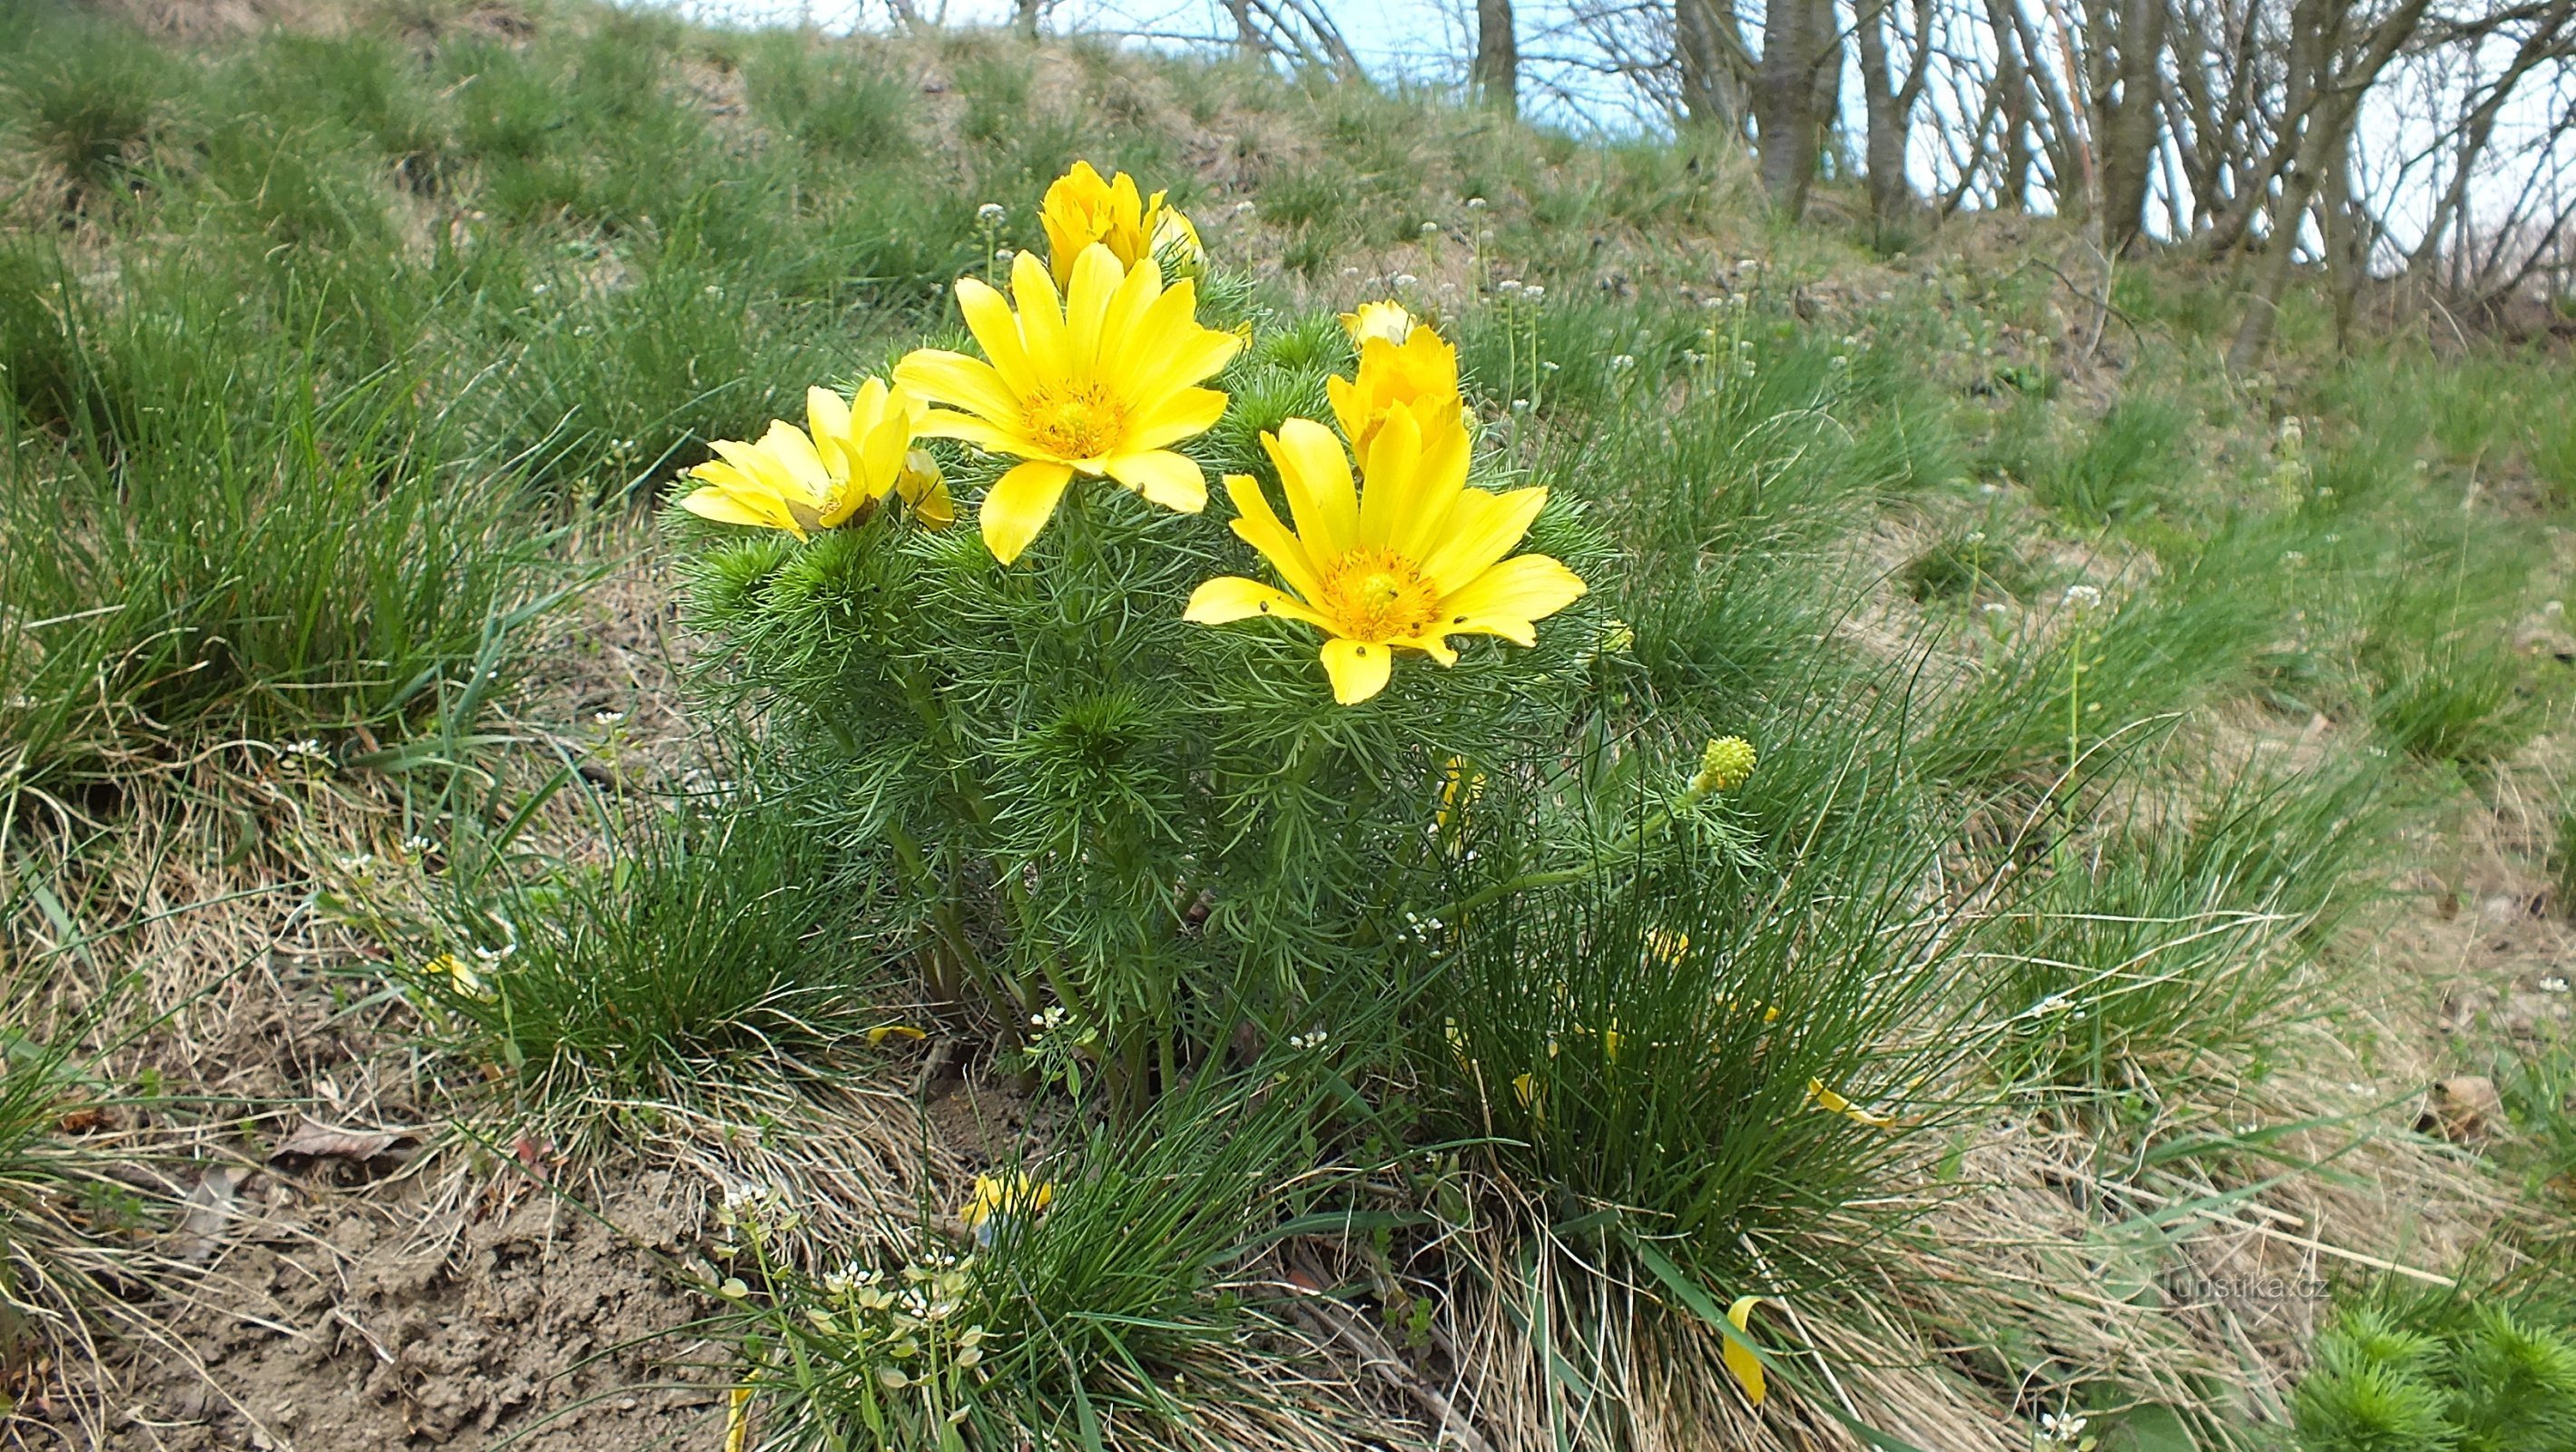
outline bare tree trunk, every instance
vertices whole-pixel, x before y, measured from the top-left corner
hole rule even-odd
[[[1890,0],[1862,0],[1856,17],[1855,36],[1860,56],[1866,115],[1865,164],[1873,216],[1881,224],[1893,224],[1912,214],[1920,205],[1907,171],[1914,111],[1928,76],[1932,51],[1933,0],[1916,0],[1911,9],[1914,24],[1913,47],[1901,76],[1892,70],[1884,25]]]
[[[2227,361],[2231,371],[2249,371],[2266,353],[2275,329],[2280,300],[2285,294],[2306,212],[2315,201],[2329,169],[2343,164],[2363,98],[2397,52],[2416,32],[2430,0],[2403,0],[2357,41],[2348,43],[2343,29],[2350,17],[2341,0],[2298,0],[2292,9],[2287,103],[2275,154],[2288,150],[2286,161],[2266,171],[2280,178],[2280,195],[2270,212],[2272,223],[2256,265],[2255,283]]]
[[[1483,102],[1511,116],[1517,112],[1518,54],[1512,0],[1477,0],[1478,34],[1471,79]]]
[[[2114,252],[2130,249],[2143,237],[2145,208],[2159,133],[2159,111],[2167,0],[2123,0],[2116,4],[2094,6],[2097,21],[2108,22],[2094,39],[2097,50],[2106,34],[2117,47],[2107,61],[2098,62],[2093,99],[2099,150],[2105,248]]]
[[[2030,140],[2032,122],[2028,74],[2021,43],[2021,33],[2008,11],[2014,0],[1987,0],[1987,10],[1998,54],[1993,87],[1999,99],[2002,149],[1998,175],[1998,208],[2016,213],[2026,208],[2031,161]]]
[[[1755,66],[1737,28],[1732,9],[1724,0],[1674,0],[1675,52],[1685,118],[1701,129],[1739,134],[1745,114],[1745,98]]]
[[[1825,116],[1819,109],[1818,73],[1824,47],[1834,39],[1829,0],[1767,0],[1762,48],[1754,96],[1755,117],[1759,131],[1760,175],[1775,206],[1792,219],[1801,215],[1819,164],[1821,127]]]
[[[1022,35],[1033,40],[1037,37],[1043,0],[1015,0],[1013,29]]]
[[[1235,47],[1240,57],[1251,58],[1260,55],[1265,49],[1261,33],[1255,21],[1249,0],[1224,0],[1225,9],[1235,25]],[[901,4],[910,0],[900,0]]]

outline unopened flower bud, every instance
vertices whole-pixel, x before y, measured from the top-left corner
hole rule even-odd
[[[1757,762],[1757,752],[1753,745],[1742,737],[1729,736],[1711,740],[1704,750],[1699,769],[1689,783],[1689,792],[1693,799],[1738,789],[1749,779]]]

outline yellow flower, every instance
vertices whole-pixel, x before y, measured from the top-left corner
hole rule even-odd
[[[1761,1362],[1745,1344],[1730,1336],[1724,1340],[1721,1351],[1722,1362],[1742,1388],[1750,1405],[1758,1408],[1766,1399],[1766,1380]],[[1736,1299],[1725,1314],[1736,1332],[1748,1335],[1750,1314],[1763,1298],[1758,1296],[1744,1296]]]
[[[758,443],[719,439],[711,445],[719,457],[688,471],[704,485],[681,501],[687,511],[718,522],[786,530],[804,539],[813,530],[836,528],[893,491],[912,504],[926,523],[954,517],[934,461],[910,447],[927,411],[924,404],[908,390],[870,378],[851,401],[821,386],[808,389],[808,430],[777,420]]]
[[[1106,476],[1167,508],[1194,514],[1204,507],[1207,486],[1200,465],[1169,447],[1206,431],[1224,413],[1226,394],[1194,385],[1219,371],[1243,345],[1240,336],[1201,327],[1195,319],[1195,285],[1186,279],[1166,289],[1153,266],[1123,267],[1106,246],[1084,250],[1061,298],[1046,268],[1025,252],[1015,262],[1011,281],[1017,313],[997,290],[969,277],[955,283],[960,309],[989,362],[942,350],[917,349],[897,364],[896,381],[934,404],[919,431],[1021,458],[988,492],[979,512],[983,537],[997,560],[1013,562],[1051,517],[1073,475]]]
[[[1892,1128],[1898,1121],[1894,1115],[1872,1111],[1854,1103],[1845,1096],[1828,1087],[1819,1079],[1811,1078],[1807,1090],[1808,1098],[1823,1110],[1839,1114],[1863,1126],[1875,1128]]]
[[[915,448],[907,452],[904,464],[896,480],[896,492],[911,508],[916,519],[931,528],[946,529],[956,521],[954,502],[946,486],[941,468],[935,458],[926,451]]]
[[[959,1209],[959,1219],[971,1230],[980,1231],[998,1215],[1034,1216],[1051,1206],[1055,1187],[1050,1182],[1032,1181],[1024,1172],[1005,1179],[997,1176],[977,1175],[970,1200]]]
[[[1161,267],[1174,279],[1195,279],[1204,273],[1206,262],[1205,248],[1192,220],[1178,209],[1166,206],[1159,209],[1159,215],[1151,234],[1153,256]]]
[[[1263,614],[1301,621],[1327,633],[1320,655],[1339,703],[1355,704],[1376,695],[1388,681],[1393,649],[1421,651],[1445,666],[1455,662],[1452,635],[1496,635],[1527,647],[1535,643],[1534,623],[1583,595],[1586,585],[1558,560],[1535,554],[1506,558],[1545,502],[1544,487],[1499,494],[1465,486],[1471,445],[1457,420],[1425,438],[1408,412],[1391,413],[1364,456],[1365,492],[1355,486],[1348,457],[1328,429],[1310,420],[1292,419],[1262,441],[1279,471],[1297,529],[1284,528],[1252,477],[1228,476],[1226,483],[1239,515],[1231,527],[1269,560],[1290,591],[1234,576],[1208,580],[1193,593],[1185,613],[1192,622],[1221,625]]]
[[[497,992],[478,972],[453,953],[446,953],[430,961],[423,970],[430,975],[446,977],[459,995],[483,1002],[491,1002],[497,998]]]
[[[1165,205],[1166,192],[1158,191],[1146,199],[1132,176],[1120,171],[1106,180],[1088,161],[1079,161],[1046,191],[1039,218],[1049,240],[1051,272],[1058,286],[1068,286],[1081,254],[1093,244],[1106,246],[1124,267],[1168,256],[1176,277],[1195,277],[1205,260],[1195,227],[1178,209]]]
[[[1355,348],[1361,348],[1372,338],[1397,346],[1404,344],[1416,327],[1416,321],[1401,303],[1391,300],[1364,302],[1352,312],[1339,315],[1339,321]]]
[[[1396,412],[1409,413],[1421,438],[1430,439],[1449,428],[1465,426],[1464,404],[1459,391],[1456,349],[1426,325],[1414,325],[1401,345],[1376,335],[1361,340],[1356,378],[1328,377],[1326,384],[1331,405],[1354,452],[1364,458],[1384,421]]]

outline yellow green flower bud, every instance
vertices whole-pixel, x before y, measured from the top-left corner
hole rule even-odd
[[[1757,761],[1757,752],[1753,745],[1741,737],[1729,736],[1711,740],[1704,750],[1699,769],[1689,784],[1690,794],[1695,798],[1738,789],[1750,778]]]

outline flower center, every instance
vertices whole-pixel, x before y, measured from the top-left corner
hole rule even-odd
[[[1374,642],[1420,637],[1437,618],[1439,602],[1436,590],[1412,560],[1380,547],[1362,546],[1351,550],[1322,570],[1317,606],[1351,639]]]
[[[1105,457],[1126,435],[1126,411],[1117,398],[1096,381],[1059,385],[1030,396],[1023,405],[1028,438],[1060,459],[1077,460]]]

